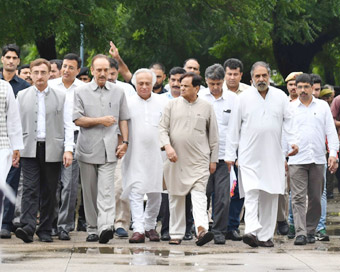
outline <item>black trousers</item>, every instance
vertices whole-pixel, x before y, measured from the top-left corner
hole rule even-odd
[[[162,200],[160,210],[160,215],[162,224],[161,233],[162,236],[165,233],[169,233],[169,222],[170,218],[169,205],[169,201],[168,194],[162,193]],[[186,197],[186,205],[185,209],[186,213],[186,233],[190,232],[193,225],[192,205],[191,200],[191,194],[189,193]]]
[[[212,206],[213,213],[213,219],[212,232],[216,235],[226,235],[228,228],[228,221],[230,198],[230,176],[227,165],[223,160],[219,160],[216,166],[216,170],[214,174],[210,175],[207,186],[207,191],[206,191],[208,199],[211,195],[212,197],[213,208]]]
[[[21,158],[23,178],[23,187],[22,204],[20,222],[25,231],[30,235],[33,235],[36,230],[38,209],[40,208],[40,223],[36,233],[42,232],[51,233],[53,214],[56,198],[56,190],[61,168],[61,162],[45,162],[45,142],[38,142],[36,156],[35,158]]]

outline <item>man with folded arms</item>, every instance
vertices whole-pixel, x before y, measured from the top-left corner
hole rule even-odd
[[[91,68],[91,72],[94,78],[91,82],[77,88],[75,92],[73,119],[76,125],[80,127],[76,151],[76,158],[78,161],[82,183],[82,188],[88,236],[86,241],[91,242],[99,241],[99,243],[106,243],[113,238],[113,227],[115,215],[114,177],[117,160],[117,158],[122,158],[126,152],[128,145],[128,128],[127,121],[129,118],[129,114],[125,95],[123,90],[112,83],[108,82],[108,76],[110,67],[110,63],[107,56],[100,54],[92,58]],[[118,124],[122,137],[122,143],[118,145]]]

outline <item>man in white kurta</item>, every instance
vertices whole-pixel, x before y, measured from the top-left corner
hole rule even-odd
[[[15,167],[19,166],[20,155],[19,150],[24,148],[23,143],[21,122],[19,113],[12,88],[10,84],[3,80],[0,80],[0,222],[2,222],[2,208],[4,197],[5,196],[13,203],[15,203],[15,195],[10,186],[7,185],[6,180],[9,171],[12,165]]]
[[[236,150],[238,150],[240,192],[241,196],[245,196],[245,234],[242,240],[247,244],[253,247],[261,246],[268,247],[275,246],[271,240],[274,234],[277,216],[278,200],[278,195],[284,193],[285,185],[285,163],[281,145],[281,141],[282,129],[286,132],[287,140],[293,150],[289,155],[293,155],[297,153],[298,149],[294,133],[292,116],[289,110],[289,103],[283,91],[269,86],[270,72],[269,65],[263,62],[258,62],[253,65],[251,73],[254,86],[239,96],[239,109],[235,111],[231,118],[227,135],[225,160],[229,167],[233,164],[236,158]]]
[[[215,112],[211,104],[197,97],[201,81],[201,77],[193,73],[187,73],[181,76],[181,97],[171,100],[165,108],[160,125],[160,129],[161,147],[165,149],[169,160],[164,163],[164,178],[169,193],[170,215],[170,244],[179,244],[185,233],[185,196],[191,191],[193,214],[196,230],[198,237],[196,244],[201,246],[213,239],[213,234],[207,231],[208,227],[206,187],[210,173],[214,173],[218,159],[218,130]]]
[[[137,90],[137,95],[129,98],[128,105],[130,113],[129,128],[129,148],[122,162],[123,190],[121,198],[129,198],[133,224],[133,234],[129,241],[131,243],[141,243],[145,242],[145,236],[152,241],[160,241],[159,236],[155,229],[157,216],[160,208],[161,200],[163,169],[163,162],[160,148],[158,128],[159,123],[166,100],[162,97],[151,92],[156,79],[155,74],[148,69],[140,69],[135,72],[132,81]],[[144,212],[144,197],[146,193],[148,199]]]

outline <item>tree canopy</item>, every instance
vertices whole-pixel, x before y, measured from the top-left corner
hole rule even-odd
[[[196,57],[201,65],[201,74],[206,67],[215,63],[223,63],[228,57],[237,57],[245,63],[244,82],[248,82],[250,66],[257,60],[267,61],[285,77],[290,71],[319,72],[327,83],[339,84],[340,59],[339,55],[340,13],[340,2],[336,0],[321,1],[315,0],[297,0],[293,1],[279,0],[260,0],[256,1],[244,0],[193,0],[189,1],[139,0],[78,0],[74,1],[58,0],[2,0],[0,12],[0,39],[3,44],[14,42],[23,47],[26,55],[34,56],[31,45],[35,45],[40,56],[48,59],[59,58],[69,52],[79,53],[80,39],[80,23],[84,25],[85,54],[88,58],[98,53],[107,53],[112,39],[119,49],[121,55],[132,71],[156,61],[162,62],[169,69],[174,66],[181,66],[184,60],[190,57]]]

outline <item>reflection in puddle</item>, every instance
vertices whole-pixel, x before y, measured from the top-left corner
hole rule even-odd
[[[147,254],[151,254],[154,256],[166,257],[173,256],[191,256],[209,254],[208,252],[194,252],[196,251],[190,252],[185,251],[169,250],[150,249],[146,248],[135,248],[115,247],[75,247],[71,249],[71,253],[90,254],[121,254],[130,255]]]

